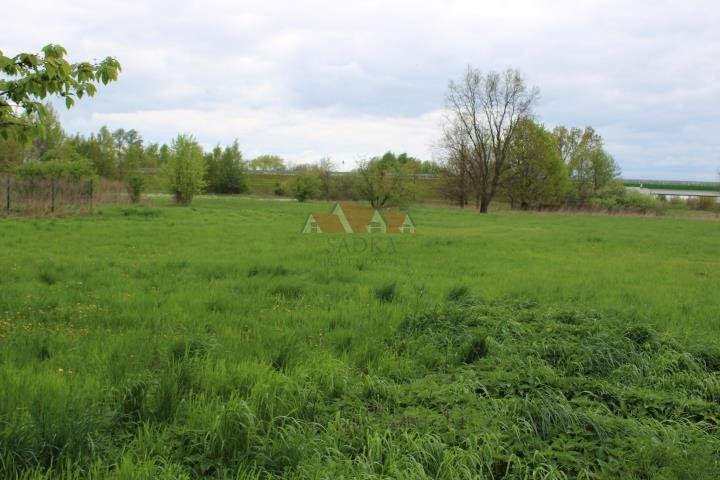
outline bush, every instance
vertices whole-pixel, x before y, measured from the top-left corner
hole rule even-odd
[[[627,213],[639,213],[643,214],[647,213],[664,214],[667,208],[667,202],[662,201],[650,195],[645,194],[635,190],[626,189],[620,182],[613,182],[601,190],[587,200],[587,206],[592,210],[614,213],[622,212]]]
[[[204,187],[205,165],[202,149],[193,136],[185,135],[179,135],[173,142],[171,148],[172,152],[167,162],[164,166],[164,171],[168,181],[169,190],[175,197],[177,203],[183,205],[189,205],[195,195],[200,193]]]
[[[720,206],[714,197],[689,197],[686,201],[687,206],[692,210],[709,211],[720,210]]]
[[[319,182],[316,176],[311,171],[304,171],[299,173],[291,180],[290,189],[293,196],[295,198],[300,202],[316,197],[319,192]]]
[[[345,173],[347,174],[338,175],[331,177],[330,188],[330,199],[354,200],[356,201],[361,199],[359,194],[358,194],[356,186],[358,182],[356,173]]]
[[[655,197],[632,190],[630,191],[626,191],[626,194],[618,199],[620,204],[625,211],[641,213],[655,212],[656,213],[664,213],[666,207],[664,203],[656,199]]]
[[[285,196],[286,194],[286,188],[284,184],[276,183],[273,189],[273,191],[274,195],[279,196]]]
[[[392,282],[387,284],[377,287],[374,292],[376,297],[380,302],[387,303],[394,301],[397,295],[397,282]]]
[[[144,181],[142,177],[138,175],[133,175],[128,178],[127,183],[127,187],[128,193],[130,197],[131,203],[135,204],[139,203],[144,186]]]
[[[672,198],[671,196],[669,203],[674,206],[687,206],[687,205],[683,200],[683,199],[677,196],[673,196]]]

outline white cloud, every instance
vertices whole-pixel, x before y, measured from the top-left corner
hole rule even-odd
[[[386,151],[389,145],[399,151],[406,151],[419,154],[430,150],[437,136],[442,115],[440,110],[413,117],[358,115],[349,115],[332,108],[308,110],[264,108],[260,109],[222,110],[204,111],[185,109],[93,114],[93,123],[110,125],[111,129],[133,124],[138,130],[169,138],[177,132],[193,133],[201,139],[215,138],[223,142],[229,142],[237,138],[245,148],[245,155],[250,158],[268,152],[281,154],[294,163],[316,162],[322,156],[330,156],[340,165],[351,169],[359,159],[366,158]],[[204,142],[206,147],[213,147],[213,142]]]

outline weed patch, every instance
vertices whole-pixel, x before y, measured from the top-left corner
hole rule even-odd
[[[376,287],[374,291],[375,297],[381,302],[386,303],[393,302],[397,297],[397,282],[391,282],[386,284]]]
[[[162,214],[162,210],[154,208],[130,207],[126,208],[120,208],[119,211],[122,216],[129,217],[143,218],[147,219],[160,217]]]
[[[468,286],[463,285],[461,286],[457,286],[450,289],[446,295],[446,300],[453,302],[458,302],[468,298],[470,295],[470,290]]]

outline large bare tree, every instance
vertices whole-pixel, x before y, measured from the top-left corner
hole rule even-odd
[[[453,202],[458,204],[463,209],[468,203],[473,187],[470,176],[471,177],[470,167],[468,159],[468,149],[464,136],[456,129],[446,126],[440,148],[444,149],[445,159],[441,183],[441,190],[443,195]]]
[[[521,73],[515,69],[508,69],[503,72],[490,71],[484,74],[479,70],[469,66],[460,82],[451,81],[446,101],[447,105],[447,116],[445,128],[445,142],[448,153],[456,158],[464,158],[465,171],[472,185],[480,213],[487,213],[489,206],[499,187],[509,163],[510,146],[520,120],[532,116],[532,108],[539,94],[537,88],[528,88]]]

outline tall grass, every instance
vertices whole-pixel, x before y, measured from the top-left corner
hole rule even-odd
[[[77,218],[0,220],[0,478],[683,478],[718,478],[720,452],[718,430],[720,396],[719,295],[717,223],[673,219],[506,213],[481,217],[468,211],[425,208],[413,213],[419,234],[395,237],[396,251],[341,252],[327,237],[297,234],[306,213],[329,205],[218,198],[198,199],[195,210],[172,207],[101,207],[99,216]]]

